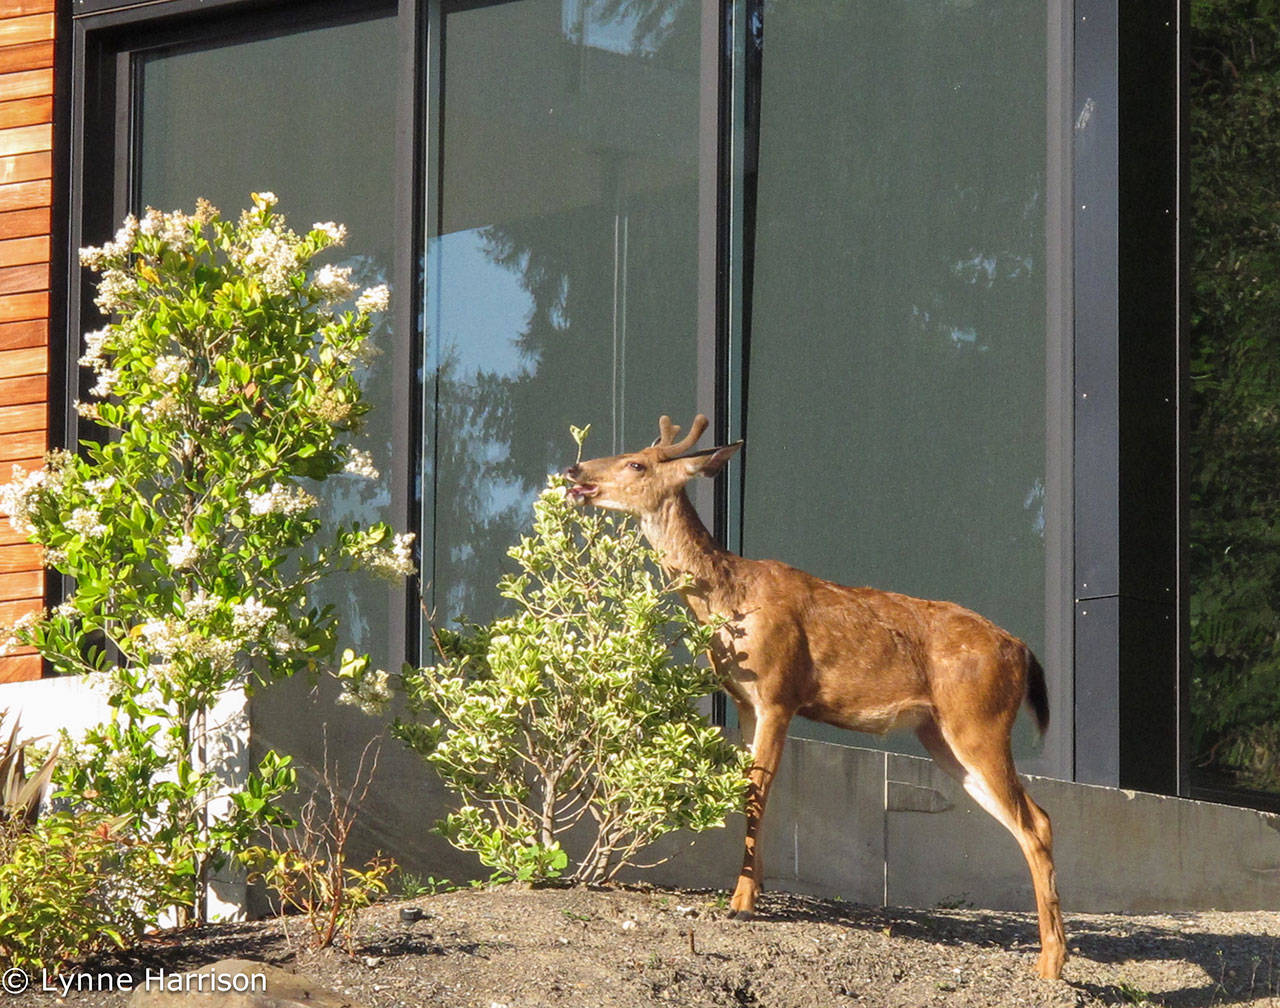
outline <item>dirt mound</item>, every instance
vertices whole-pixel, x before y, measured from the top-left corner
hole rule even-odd
[[[214,926],[153,937],[129,958],[95,965],[94,969],[129,973],[141,987],[149,970],[188,971],[231,956],[269,962],[303,974],[369,1008],[448,1005],[452,1008],[633,1008],[654,1005],[802,1008],[837,1005],[901,1008],[940,1005],[982,1008],[1132,1004],[1280,1006],[1280,913],[1209,913],[1149,916],[1077,915],[1067,917],[1070,954],[1061,982],[1040,982],[1031,971],[1038,950],[1035,916],[964,909],[921,911],[873,908],[782,893],[765,893],[753,921],[727,920],[725,892],[636,888],[593,890],[506,888],[467,890],[378,905],[366,914],[353,956],[337,949],[308,953],[288,936],[302,934],[299,920]],[[130,996],[122,991],[72,991],[65,999],[41,987],[39,978],[9,1005],[123,1006]],[[404,922],[399,911],[406,906],[422,908],[421,919]]]

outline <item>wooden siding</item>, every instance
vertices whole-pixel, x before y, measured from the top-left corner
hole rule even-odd
[[[55,0],[0,0],[0,483],[7,482],[13,469],[30,470],[39,466],[48,445],[48,376],[53,138]],[[7,625],[44,604],[44,577],[39,550],[13,529],[6,519],[0,519],[0,625]],[[39,678],[42,670],[39,657],[27,650],[0,657],[0,683]]]

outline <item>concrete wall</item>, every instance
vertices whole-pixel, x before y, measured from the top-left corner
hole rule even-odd
[[[769,807],[763,844],[766,886],[874,904],[919,907],[966,903],[985,908],[1030,910],[1035,907],[1028,869],[1014,838],[928,760],[821,742],[789,740]],[[1058,886],[1066,912],[1143,912],[1210,909],[1274,909],[1280,905],[1280,816],[1226,806],[1040,778],[1027,778],[1029,792],[1053,819]],[[694,887],[731,887],[740,862],[741,818],[727,829],[705,835],[648,878]]]
[[[767,887],[838,897],[861,903],[921,907],[963,903],[985,908],[1031,910],[1034,904],[1027,867],[1013,838],[927,759],[816,741],[792,739],[788,741],[770,803],[763,843]],[[1280,905],[1280,816],[1237,808],[1041,778],[1028,778],[1028,789],[1053,820],[1058,883],[1065,911],[1076,912],[1274,909]],[[457,851],[428,831],[445,810],[449,798],[428,766],[384,733],[385,723],[335,703],[331,684],[311,685],[301,677],[258,692],[248,703],[248,755],[255,760],[269,747],[296,757],[303,801],[317,786],[326,755],[339,780],[350,783],[367,741],[383,736],[375,781],[359,811],[359,829],[350,853],[361,860],[381,850],[418,875],[460,881],[489,874],[473,857]],[[108,714],[102,700],[71,677],[4,686],[1,705],[21,717],[25,735],[54,734],[63,726],[74,733]],[[731,888],[740,862],[743,821],[737,815],[727,828],[661,845],[673,860],[640,878],[695,888]],[[229,900],[243,893],[241,881],[227,878],[224,891]],[[230,747],[243,754],[243,737]]]

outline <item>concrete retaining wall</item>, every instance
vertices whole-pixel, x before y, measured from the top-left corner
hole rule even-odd
[[[871,904],[922,907],[963,903],[985,908],[1029,910],[1035,908],[1029,873],[1016,841],[929,760],[828,743],[789,739],[770,804],[763,842],[766,886]],[[1067,912],[1144,912],[1211,909],[1275,909],[1280,906],[1280,816],[1226,806],[1040,778],[1027,778],[1028,790],[1053,820],[1058,885]],[[741,817],[727,829],[706,835],[648,877],[671,884],[696,887],[731,887],[741,859]]]

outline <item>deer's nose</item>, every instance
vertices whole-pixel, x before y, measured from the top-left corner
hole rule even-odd
[[[574,464],[565,469],[565,475],[571,479],[577,479],[581,472],[581,468],[579,464]]]

